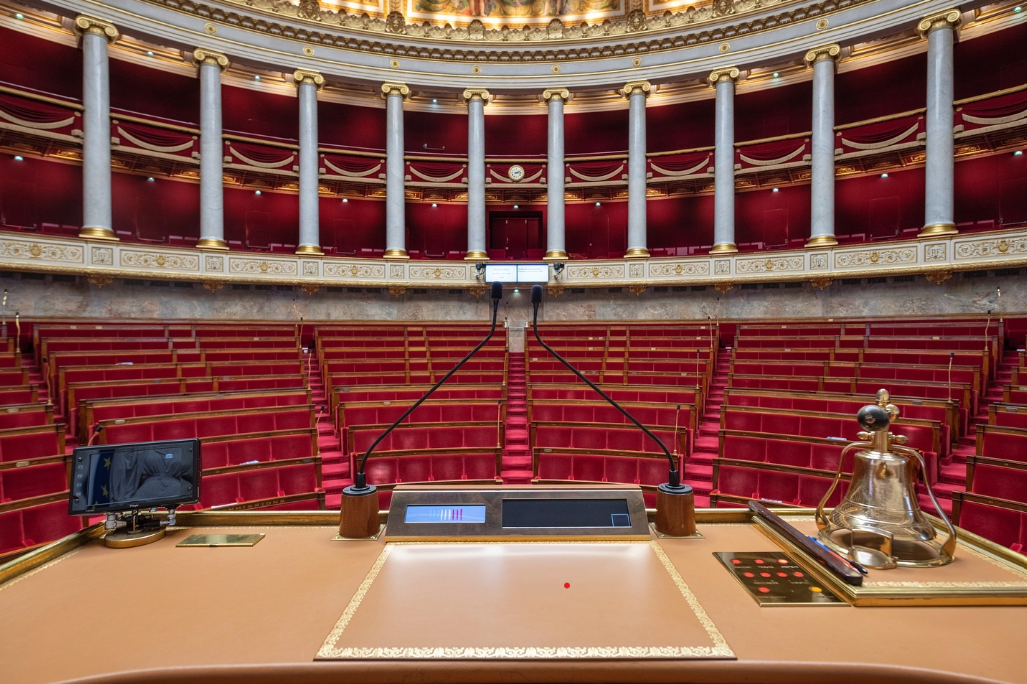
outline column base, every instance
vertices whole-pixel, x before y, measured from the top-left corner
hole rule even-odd
[[[737,253],[738,251],[736,244],[732,242],[726,242],[724,243],[719,243],[713,246],[710,251],[710,255],[717,254],[726,254]]]
[[[837,239],[832,235],[821,235],[819,236],[815,236],[810,238],[805,245],[806,248],[810,248],[830,246],[834,246],[838,244]]]
[[[197,243],[197,247],[201,249],[220,250],[228,250],[228,245],[224,240],[216,238],[201,238]]]
[[[464,261],[488,261],[489,258],[486,252],[482,251],[469,251],[465,254]]]
[[[918,237],[932,237],[952,235],[959,233],[954,223],[934,223],[936,224],[925,225],[918,235]]]
[[[543,258],[544,261],[569,260],[569,256],[567,252],[563,250],[552,250],[546,252]]]
[[[647,248],[641,247],[637,247],[633,248],[629,248],[624,254],[624,258],[628,259],[633,258],[649,258],[650,254]]]
[[[323,256],[324,253],[320,247],[315,245],[301,245],[297,247],[296,254],[299,255],[314,255]]]
[[[409,259],[410,257],[405,249],[389,249],[384,252],[384,258],[387,259],[398,260],[402,260]]]
[[[114,241],[119,241],[119,239],[111,229],[99,227],[83,227],[77,237],[81,238]]]

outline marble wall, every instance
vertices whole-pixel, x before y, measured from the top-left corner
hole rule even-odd
[[[350,292],[347,288],[323,289],[311,295],[293,287],[257,289],[253,286],[227,286],[213,293],[198,284],[116,280],[102,288],[79,278],[6,274],[0,278],[0,287],[9,290],[7,317],[19,311],[23,318],[84,317],[107,321],[119,319],[196,319],[344,321],[443,320],[488,321],[490,308],[487,294],[477,298],[465,290],[411,291],[395,297],[386,290]],[[919,276],[910,282],[844,284],[837,281],[820,292],[806,282],[799,287],[741,289],[737,287],[724,294],[709,286],[701,291],[651,288],[638,296],[625,290],[567,290],[558,297],[545,296],[540,321],[704,319],[708,313],[721,319],[798,318],[928,315],[985,314],[989,309],[1008,314],[1027,312],[1027,278],[992,275],[972,278],[959,274],[938,286]],[[500,306],[500,320],[521,321],[531,319],[530,291],[522,287],[518,293],[508,289]]]

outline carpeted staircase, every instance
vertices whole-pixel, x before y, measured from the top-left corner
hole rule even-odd
[[[685,483],[693,487],[697,507],[705,507],[709,505],[709,496],[712,486],[713,459],[718,455],[720,420],[720,411],[728,378],[733,349],[728,348],[719,350],[714,375],[711,381],[708,395],[705,399],[705,407],[696,431],[692,456],[685,461],[684,474]]]
[[[529,484],[532,477],[532,464],[528,441],[528,432],[526,398],[526,373],[524,352],[509,353],[505,442],[503,451],[501,476],[504,484]]]

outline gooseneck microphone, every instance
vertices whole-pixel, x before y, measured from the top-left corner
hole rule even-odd
[[[354,480],[354,485],[344,489],[344,494],[357,495],[364,495],[376,489],[373,485],[367,485],[365,467],[369,457],[377,445],[398,426],[486,344],[491,338],[495,330],[499,302],[503,294],[502,282],[494,282],[491,286],[492,312],[492,321],[490,331],[483,341],[479,344],[451,369],[405,412],[373,441],[361,458]]]
[[[660,485],[660,489],[674,493],[691,493],[691,487],[681,484],[680,475],[674,457],[665,445],[656,435],[643,425],[639,421],[559,354],[545,343],[540,337],[537,323],[538,309],[542,299],[542,286],[537,284],[532,287],[531,298],[534,311],[533,318],[534,335],[539,344],[579,378],[587,384],[605,400],[633,423],[637,427],[657,443],[666,456],[670,466],[668,483]]]

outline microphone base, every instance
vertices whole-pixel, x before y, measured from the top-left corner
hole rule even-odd
[[[363,539],[376,536],[380,530],[379,517],[379,499],[376,486],[370,485],[365,488],[345,487],[341,502],[339,536],[351,539]]]
[[[672,486],[665,482],[658,487],[657,496],[655,529],[659,534],[671,537],[687,537],[696,535],[694,496],[692,488],[686,485]]]

